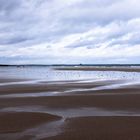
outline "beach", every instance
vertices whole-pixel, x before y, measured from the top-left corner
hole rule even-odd
[[[133,140],[139,140],[140,138],[140,86],[140,67],[133,68],[127,67],[119,68],[121,67],[97,67],[84,67],[25,67],[21,68],[15,67],[1,67],[0,70],[0,139],[5,140],[80,140]]]

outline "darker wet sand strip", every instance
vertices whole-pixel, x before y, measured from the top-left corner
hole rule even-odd
[[[56,136],[48,138],[40,139],[43,140],[139,140],[140,138],[140,117],[107,117],[101,116],[103,117],[83,117],[68,119],[66,120],[65,131],[62,133]]]
[[[81,67],[83,66],[73,67],[74,66],[70,67],[57,67],[53,69],[58,70],[68,70],[83,71],[118,71],[133,72],[140,72],[140,68],[128,67],[99,67],[89,66],[85,66]]]
[[[56,120],[62,118],[58,116],[45,113],[36,113],[32,112],[34,113],[26,112],[12,112],[2,113],[1,111],[0,116],[0,133],[13,133],[25,130],[26,129],[31,128],[37,125],[41,125],[40,124]]]
[[[131,94],[123,94],[123,91],[122,94],[108,94],[106,95],[105,93],[101,95],[76,95],[78,96],[73,95],[65,96],[66,95],[60,96],[53,96],[41,97],[37,97],[11,98],[0,98],[0,108],[14,107],[27,106],[42,106],[47,108],[58,109],[81,108],[79,107],[93,107],[105,109],[114,110],[125,110],[132,111],[140,113],[139,109],[140,107],[140,94],[135,93],[135,92]]]
[[[4,83],[17,82],[29,81],[29,78],[28,80],[26,79],[19,79],[7,78],[0,78],[0,83]]]

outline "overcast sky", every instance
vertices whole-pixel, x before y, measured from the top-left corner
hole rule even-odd
[[[140,63],[140,0],[0,0],[0,63],[17,64],[62,64],[83,63],[94,64],[98,63],[102,64],[107,63]]]

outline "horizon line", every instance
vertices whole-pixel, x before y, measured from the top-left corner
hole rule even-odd
[[[0,66],[140,66],[140,64],[131,64],[133,63],[127,64],[85,64],[79,63],[81,64],[0,64]]]

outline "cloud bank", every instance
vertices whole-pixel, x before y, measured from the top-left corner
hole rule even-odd
[[[7,1],[3,0],[0,0],[0,63],[17,64],[66,64],[83,63],[87,64],[108,63],[116,63],[120,64],[127,63],[140,63],[140,0],[107,0],[103,1],[99,0],[11,0]]]

